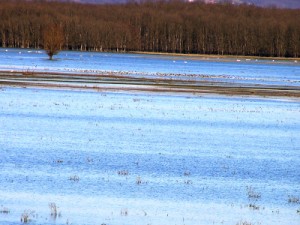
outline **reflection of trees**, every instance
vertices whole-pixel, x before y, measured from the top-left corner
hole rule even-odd
[[[132,3],[116,5],[88,5],[52,2],[40,2],[8,1],[0,0],[0,46],[4,47],[41,48],[48,48],[43,41],[44,24],[59,23],[63,30],[64,48],[75,50],[112,51],[153,51],[187,53],[248,55],[271,56],[279,56],[300,57],[300,10],[279,9],[271,8],[261,8],[243,5],[235,6],[228,4],[203,4],[196,1],[192,3],[187,3],[179,0],[166,2],[161,1],[138,3]]]

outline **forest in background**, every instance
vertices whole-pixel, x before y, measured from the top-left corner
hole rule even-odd
[[[286,57],[300,57],[300,10],[292,9],[263,8],[245,5],[190,3],[182,1],[161,1],[137,3],[96,5],[55,2],[29,1],[10,1],[0,0],[0,46],[16,48],[43,48],[43,30],[50,24],[56,24],[62,27],[64,39],[62,49],[88,51],[140,51],[178,53],[259,56]]]

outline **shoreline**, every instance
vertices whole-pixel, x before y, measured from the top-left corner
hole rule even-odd
[[[21,87],[30,87],[66,89],[75,89],[101,91],[137,91],[142,92],[165,93],[189,94],[196,95],[213,94],[229,96],[239,96],[274,97],[293,98],[300,99],[300,87],[296,86],[261,85],[253,84],[233,83],[216,81],[198,80],[187,80],[159,78],[151,78],[137,77],[119,74],[102,74],[66,73],[44,72],[30,72],[30,73],[22,71],[0,71],[0,87],[14,86]]]
[[[218,58],[225,59],[250,59],[255,60],[253,59],[269,60],[273,60],[292,61],[300,61],[300,57],[276,57],[258,56],[254,56],[234,55],[227,55],[207,54],[195,54],[187,53],[189,54],[181,53],[174,53],[158,52],[130,51],[124,53],[128,53],[146,55],[153,55],[172,56],[178,56],[195,58],[199,58],[218,59]]]

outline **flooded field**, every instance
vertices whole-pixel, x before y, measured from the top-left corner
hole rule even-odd
[[[29,224],[120,225],[136,224],[141,225],[205,225],[209,224],[250,225],[296,225],[300,224],[300,102],[298,96],[244,95],[234,93],[230,95],[195,93],[194,89],[184,92],[159,90],[155,92],[143,83],[144,90],[121,89],[133,84],[118,83],[113,90],[88,88],[77,80],[75,84],[84,88],[49,86],[49,79],[39,87],[32,84],[38,80],[31,73],[51,71],[68,73],[65,63],[83,77],[84,66],[67,63],[72,59],[62,59],[52,62],[47,61],[36,53],[20,51],[18,58],[5,58],[5,54],[18,53],[2,49],[0,53],[0,71],[11,71],[0,79],[0,224]],[[201,77],[196,70],[209,69],[209,61],[182,61],[182,67],[173,67],[166,63],[170,58],[148,56],[135,62],[135,71],[127,57],[145,57],[134,55],[126,55],[122,62],[119,55],[112,55],[115,61],[123,64],[123,72],[112,65],[104,70],[96,69],[98,73],[137,77],[146,75],[155,78],[174,75],[174,71],[181,73],[183,81],[200,79],[224,79],[212,70],[211,75],[203,71]],[[231,60],[211,63],[221,66],[224,74],[232,74],[233,83],[240,83],[242,67],[250,67],[242,83],[252,76],[251,85],[274,85],[262,72],[254,73],[261,70],[277,75],[276,85],[284,86],[288,92],[291,88],[299,95],[299,62],[245,62],[241,65]],[[10,75],[16,81],[20,78],[32,79],[30,84],[5,83]],[[72,61],[79,63],[80,54],[82,58],[92,53],[76,53]],[[40,65],[32,66],[29,55],[35,58]],[[183,70],[190,71],[198,76],[187,76]],[[171,59],[174,64],[181,58]],[[160,71],[164,64],[167,71]],[[252,80],[264,82],[259,84]],[[92,71],[84,73],[91,75]]]
[[[25,73],[40,72],[50,72],[76,74],[81,74],[108,75],[108,74],[144,78],[160,78],[177,80],[202,81],[227,82],[245,85],[263,85],[300,86],[300,60],[295,59],[291,60],[273,59],[228,57],[223,58],[199,56],[190,57],[186,56],[130,54],[102,53],[89,52],[63,51],[56,56],[53,61],[48,60],[47,56],[43,50],[0,48],[0,71],[20,71]]]
[[[299,224],[300,170],[299,134],[300,128],[300,101],[212,96],[201,97],[155,94],[129,93],[102,93],[82,91],[11,88],[2,88],[0,92],[0,161],[1,165],[0,182],[1,224],[18,224],[25,209],[34,224],[178,224],[235,224],[245,221],[254,224]],[[57,215],[51,215],[50,203],[56,203]],[[5,209],[10,211],[4,214]]]

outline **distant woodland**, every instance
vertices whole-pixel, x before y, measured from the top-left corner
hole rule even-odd
[[[53,2],[0,0],[0,46],[18,48],[44,48],[43,30],[50,24],[55,24],[63,29],[63,49],[89,51],[139,51],[206,54],[286,57],[300,57],[300,10],[268,8],[262,8],[244,5],[191,3],[180,1],[161,1],[138,3],[99,5]]]

